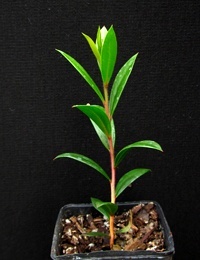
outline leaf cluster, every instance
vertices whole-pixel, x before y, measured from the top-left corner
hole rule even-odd
[[[137,53],[132,56],[127,61],[121,68],[114,78],[112,86],[110,88],[110,83],[112,78],[117,57],[117,40],[113,25],[108,30],[104,27],[98,28],[95,42],[91,37],[83,33],[83,35],[88,43],[97,63],[100,73],[102,81],[102,87],[97,86],[94,80],[78,61],[68,54],[60,50],[57,50],[77,71],[84,79],[98,97],[100,101],[101,105],[75,105],[72,107],[76,108],[86,115],[92,124],[101,142],[113,158],[114,164],[114,171],[133,148],[147,148],[162,151],[161,147],[157,142],[150,140],[137,141],[126,146],[116,153],[111,153],[111,148],[115,149],[115,139],[116,137],[114,119],[114,113],[135,64],[138,53]],[[140,168],[133,169],[123,175],[118,181],[115,186],[115,199],[132,183],[138,178],[150,171],[150,169]],[[104,177],[111,184],[113,176],[103,169],[98,163],[87,157],[81,154],[68,152],[59,155],[54,159],[63,158],[68,158],[76,160],[93,168]],[[116,203],[110,202],[104,202],[96,198],[92,198],[91,200],[94,207],[108,219],[116,213],[118,208]]]

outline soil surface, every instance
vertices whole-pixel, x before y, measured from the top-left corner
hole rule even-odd
[[[159,222],[158,215],[154,204],[151,202],[147,204],[139,204],[128,211],[116,216],[115,217],[115,233],[116,231],[115,244],[112,250],[125,250],[129,251],[140,250],[148,250],[160,252],[165,250],[163,232]],[[103,217],[94,217],[90,214],[85,215],[73,216],[62,220],[63,226],[63,231],[61,237],[61,254],[87,253],[93,251],[110,250],[109,245],[109,222]],[[91,232],[100,232],[105,234],[105,236],[89,236],[84,234]]]

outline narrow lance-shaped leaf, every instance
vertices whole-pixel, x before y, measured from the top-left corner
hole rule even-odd
[[[116,137],[115,126],[114,121],[115,120],[111,119],[111,133],[113,142],[113,146],[115,146]]]
[[[129,221],[128,225],[124,227],[118,231],[116,232],[119,233],[126,233],[130,231],[131,227],[131,222]]]
[[[106,233],[100,232],[89,232],[88,233],[84,233],[80,234],[83,236],[94,237],[106,237],[110,236]]]
[[[118,209],[118,205],[110,202],[104,202],[100,200],[95,198],[91,198],[92,204],[94,207],[95,208],[108,219],[115,214]]]
[[[89,36],[83,33],[82,32],[83,35],[86,39],[91,49],[97,60],[98,64],[100,64],[100,54],[95,43],[94,42]]]
[[[98,49],[99,53],[101,53],[102,44],[101,37],[101,30],[99,25],[97,32],[96,39],[96,45]]]
[[[129,145],[125,147],[121,150],[120,150],[116,156],[115,161],[115,166],[117,167],[127,154],[132,148],[145,148],[154,149],[159,151],[163,151],[161,147],[157,142],[150,140],[142,140],[144,141],[139,141]]]
[[[115,33],[113,27],[111,26],[107,33],[106,37],[103,44],[101,52],[101,61],[100,68],[103,82],[106,86],[108,84],[112,76],[114,68],[116,62],[117,52],[117,41]]]
[[[130,58],[123,66],[119,71],[115,78],[111,91],[110,98],[110,109],[111,115],[113,115],[120,98],[122,93],[124,89],[128,79],[130,75],[136,60],[138,54],[136,54]]]
[[[101,28],[100,29],[100,34],[101,46],[103,46],[104,42],[105,39],[108,32],[107,28],[104,26]]]
[[[118,197],[128,186],[138,178],[144,174],[152,170],[149,169],[139,168],[137,169],[135,169],[130,171],[122,176],[121,178],[118,182],[116,186],[116,197]]]
[[[92,119],[91,122],[98,136],[102,143],[105,147],[108,151],[109,150],[108,139],[107,137],[97,125]]]
[[[72,107],[74,107],[77,108],[83,112],[86,115],[93,121],[96,123],[96,124],[106,136],[110,136],[111,134],[111,126],[110,121],[107,116],[103,108],[103,107],[95,105],[76,105]]]
[[[74,58],[62,51],[60,50],[56,50],[65,57],[73,66],[80,74],[91,87],[98,96],[103,103],[104,99],[102,94],[95,82],[93,80],[88,73],[82,66],[83,65],[79,65],[81,64],[77,62]]]
[[[91,122],[98,136],[102,143],[105,147],[108,151],[109,149],[108,139],[107,137],[97,125],[94,121],[91,120]],[[111,134],[113,142],[113,145],[115,145],[115,128],[114,121],[112,118],[111,123]]]
[[[101,166],[91,159],[83,155],[75,153],[65,153],[61,154],[55,157],[55,159],[64,158],[68,158],[76,160],[80,162],[89,166],[97,171],[103,175],[106,179],[110,181],[110,178],[107,173],[103,170]]]

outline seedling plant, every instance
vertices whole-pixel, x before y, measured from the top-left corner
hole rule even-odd
[[[150,169],[142,168],[133,169],[126,173],[116,182],[116,169],[131,149],[136,148],[148,148],[162,151],[161,147],[157,142],[150,140],[137,141],[126,146],[116,153],[115,150],[115,134],[114,115],[121,96],[135,63],[138,53],[132,56],[122,67],[116,75],[112,85],[110,83],[113,74],[117,56],[117,40],[113,25],[108,30],[104,27],[98,28],[95,42],[91,37],[83,33],[83,35],[87,41],[96,59],[102,81],[102,87],[100,88],[80,63],[68,54],[60,50],[56,50],[65,57],[84,79],[99,98],[102,105],[94,105],[90,104],[82,105],[74,105],[73,107],[78,109],[88,117],[98,136],[108,153],[110,158],[110,174],[106,171],[95,161],[81,154],[73,153],[69,152],[58,155],[55,159],[62,158],[70,158],[76,160],[93,168],[105,178],[110,184],[110,202],[104,202],[99,199],[92,197],[91,201],[94,207],[109,220],[110,249],[113,248],[115,236],[114,222],[114,218],[118,208],[116,200],[123,191],[138,178],[148,172],[150,172]],[[99,233],[92,234],[87,235],[103,235]]]

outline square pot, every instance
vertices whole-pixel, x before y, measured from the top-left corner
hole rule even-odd
[[[76,259],[91,259],[95,260],[106,259],[152,259],[150,260],[159,259],[163,259],[168,260],[172,259],[175,252],[174,245],[173,237],[161,207],[158,203],[153,201],[153,202],[156,207],[157,212],[159,216],[160,223],[163,230],[164,236],[165,246],[166,250],[162,252],[156,252],[144,250],[128,251],[114,251],[110,250],[106,251],[101,251],[86,253],[75,254],[69,255],[60,255],[60,248],[59,244],[63,227],[62,224],[62,219],[71,217],[73,215],[88,214],[90,213],[97,214],[97,212],[91,204],[69,204],[62,207],[59,213],[54,231],[53,239],[52,243],[51,252],[51,258],[55,260]],[[139,204],[146,204],[151,201],[135,201],[133,202],[117,203],[119,207],[118,210],[121,213],[130,209],[135,206]]]

